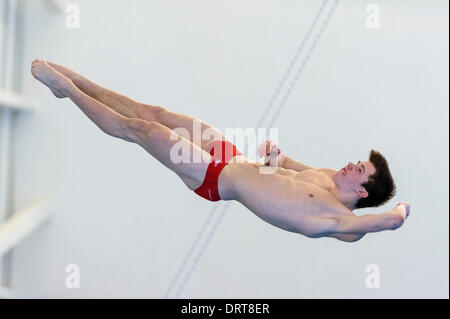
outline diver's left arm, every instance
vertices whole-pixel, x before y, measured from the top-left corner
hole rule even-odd
[[[348,215],[332,217],[314,217],[310,220],[309,231],[313,236],[310,237],[334,237],[346,241],[356,241],[358,235],[364,235],[368,233],[377,232],[388,230],[394,230],[400,228],[408,217],[410,212],[410,204],[402,202],[396,206],[393,210],[385,213],[377,214],[368,214],[360,216],[352,215]],[[344,236],[341,235],[351,235],[342,237]]]

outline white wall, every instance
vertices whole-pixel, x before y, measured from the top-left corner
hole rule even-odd
[[[40,195],[52,194],[55,200],[53,220],[14,251],[13,286],[37,297],[91,297],[162,298],[192,241],[213,205],[187,190],[177,177],[136,146],[104,135],[68,100],[60,101],[29,75],[29,65],[34,58],[43,58],[71,67],[102,85],[146,102],[196,116],[220,128],[253,126],[261,114],[319,7],[320,1],[182,1],[78,0],[81,10],[81,27],[78,31],[65,28],[65,16],[49,13],[40,1],[25,0],[22,60],[23,92],[40,99],[41,107],[36,113],[18,116],[15,125],[15,205],[19,209]],[[389,160],[398,188],[398,196],[382,210],[392,209],[400,200],[412,202],[412,215],[402,229],[368,236],[358,243],[348,244],[328,239],[314,240],[282,231],[262,222],[238,203],[233,204],[181,296],[192,298],[333,298],[448,297],[449,268],[448,135],[448,1],[372,1],[342,0],[277,124],[282,149],[293,157],[316,166],[340,167],[349,160],[366,159],[371,147],[381,151]],[[381,30],[368,30],[365,25],[367,3],[378,3],[381,9]],[[65,287],[65,265],[77,263],[81,270],[81,288],[70,290]],[[380,289],[367,289],[365,267],[373,262],[381,267],[381,285]]]

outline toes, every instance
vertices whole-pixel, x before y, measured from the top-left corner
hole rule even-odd
[[[32,62],[32,66],[36,66],[43,63],[44,62],[46,62],[40,59],[36,59]]]

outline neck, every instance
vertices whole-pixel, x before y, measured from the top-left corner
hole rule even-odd
[[[348,192],[340,190],[336,184],[334,187],[330,189],[331,194],[336,198],[346,207],[350,210],[354,210],[356,202],[355,201],[354,195]]]

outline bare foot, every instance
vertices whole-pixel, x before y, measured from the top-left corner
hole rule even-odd
[[[60,98],[64,98],[68,96],[67,93],[70,85],[73,85],[70,79],[69,79],[62,74],[57,71],[50,66],[43,60],[37,59],[33,61],[31,71],[34,77],[48,87],[53,93],[56,97]]]

